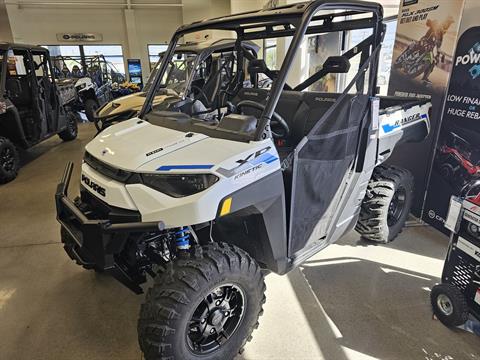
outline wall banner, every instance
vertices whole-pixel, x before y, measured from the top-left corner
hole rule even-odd
[[[400,8],[392,62],[392,69],[389,84],[388,95],[393,96],[424,98],[431,99],[432,105],[431,123],[432,127],[430,135],[423,143],[403,144],[396,149],[389,162],[409,169],[415,177],[415,197],[412,211],[417,217],[421,217],[434,148],[441,120],[441,113],[449,77],[453,64],[453,58],[460,20],[465,0],[419,0],[415,1],[403,0]]]
[[[476,198],[480,191],[480,167],[480,27],[471,27],[459,39],[456,52],[453,61],[453,68],[443,113],[442,125],[436,149],[427,197],[424,215],[424,220],[444,232],[448,232],[444,227],[445,220],[451,195],[458,195]]]

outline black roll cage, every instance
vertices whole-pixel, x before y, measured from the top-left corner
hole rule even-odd
[[[0,61],[1,61],[0,72],[0,98],[2,97],[4,92],[5,86],[6,77],[7,65],[7,51],[2,49],[1,51],[0,49],[0,55],[3,55],[3,57]]]
[[[236,32],[238,44],[246,40],[250,40],[293,36],[293,37],[277,77],[273,83],[264,109],[260,117],[254,138],[256,140],[262,140],[269,131],[269,123],[285,85],[288,72],[305,35],[314,34],[372,28],[374,33],[361,44],[365,46],[372,46],[370,60],[363,51],[360,71],[367,71],[363,64],[368,60],[372,64],[368,84],[368,94],[373,96],[376,92],[376,76],[378,65],[378,55],[385,29],[383,23],[383,7],[377,3],[354,0],[315,0],[315,1],[250,12],[195,22],[189,25],[184,25],[177,29],[166,51],[160,68],[139,115],[143,119],[147,113],[151,111],[156,90],[167,68],[170,59],[180,38],[185,34],[205,30],[224,30]],[[346,18],[371,13],[372,17],[357,19],[353,18],[345,19]],[[329,10],[333,13],[314,16],[320,10]],[[320,25],[309,26],[312,21],[323,21]],[[339,12],[332,12],[339,9],[346,10]],[[337,18],[344,18],[340,21],[333,21]],[[357,54],[357,46],[352,51]]]

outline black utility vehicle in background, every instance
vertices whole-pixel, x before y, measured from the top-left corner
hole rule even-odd
[[[75,114],[70,111],[70,105],[75,98],[75,90],[73,85],[60,85],[56,83],[48,50],[42,47],[27,45],[0,43],[0,183],[5,183],[14,179],[17,175],[20,165],[18,148],[27,149],[52,136],[58,134],[63,140],[67,141],[75,139],[77,135],[77,123]]]
[[[74,109],[78,111],[84,111],[86,116],[89,121],[93,122],[95,111],[105,104],[113,99],[112,86],[114,83],[119,84],[125,82],[125,76],[118,71],[112,63],[107,61],[103,55],[77,56],[64,56],[61,55],[52,57],[52,61],[54,70],[58,77],[66,80],[70,80],[74,85],[77,94]]]

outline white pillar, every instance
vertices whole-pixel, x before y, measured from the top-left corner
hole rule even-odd
[[[22,33],[20,28],[21,20],[21,11],[17,4],[5,4],[5,8],[10,26],[11,36],[11,40],[16,43],[23,43],[24,41],[21,35]]]
[[[149,71],[149,65],[148,61],[143,58],[138,41],[139,37],[137,31],[135,16],[135,10],[131,9],[125,9],[124,14],[127,44],[124,55],[125,63],[125,70],[128,75],[128,65],[126,59],[130,58],[135,59],[140,59],[142,66],[142,73],[145,81],[146,80],[145,76]]]
[[[7,11],[4,3],[0,5],[0,41],[7,42],[12,42],[13,38],[9,20]]]

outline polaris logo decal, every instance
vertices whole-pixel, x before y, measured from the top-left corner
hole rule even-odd
[[[83,183],[91,189],[100,195],[104,197],[106,196],[106,189],[93,181],[89,178],[86,175],[82,174],[81,179],[82,183]]]

